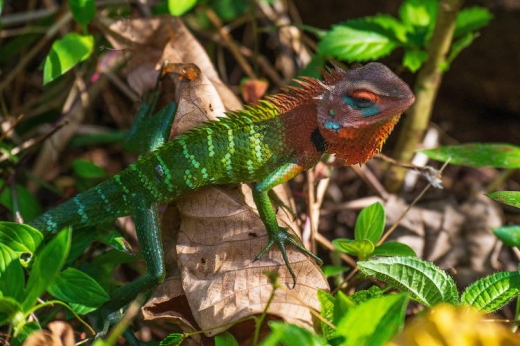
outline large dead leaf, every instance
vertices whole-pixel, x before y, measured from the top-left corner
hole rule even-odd
[[[261,313],[265,310],[273,288],[263,272],[268,271],[278,272],[279,283],[292,287],[292,279],[277,248],[273,249],[257,262],[251,262],[268,242],[267,233],[256,211],[251,195],[250,186],[234,186],[208,187],[182,197],[175,202],[177,209],[169,208],[163,219],[163,240],[166,254],[167,280],[157,288],[152,298],[143,308],[145,319],[177,324],[184,331],[193,331],[196,327],[207,331],[206,335],[213,335],[230,327],[226,323],[234,322],[242,318]],[[110,26],[111,30],[125,30],[117,35],[125,35],[127,31],[138,33],[137,43],[142,47],[134,51],[136,61],[146,61],[146,55],[162,57],[153,63],[148,61],[147,66],[159,66],[165,58],[177,64],[170,64],[167,69],[170,88],[163,89],[170,101],[178,100],[178,108],[171,133],[179,134],[204,121],[211,120],[223,115],[224,110],[236,109],[235,98],[219,79],[201,47],[185,28],[179,18],[164,18],[118,22]],[[316,289],[328,289],[328,283],[314,261],[289,246],[287,253],[299,280],[290,295],[283,290],[277,290],[268,312],[294,323],[311,328],[313,320],[309,309],[320,309],[316,295]],[[280,224],[298,233],[298,226],[285,210],[279,209]],[[288,203],[283,188],[276,191]],[[135,69],[136,73],[143,73],[142,69]],[[178,268],[171,265],[178,262]],[[175,236],[179,231],[178,242]],[[202,341],[191,340],[196,344]]]

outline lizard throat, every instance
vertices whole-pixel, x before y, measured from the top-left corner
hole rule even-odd
[[[401,114],[398,114],[385,121],[375,123],[365,127],[355,128],[343,127],[339,129],[331,131],[331,130],[322,131],[322,138],[324,138],[327,153],[334,153],[336,157],[346,160],[346,165],[363,164],[381,150],[382,146],[398,121]]]

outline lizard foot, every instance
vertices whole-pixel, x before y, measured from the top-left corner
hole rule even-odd
[[[279,227],[278,232],[269,232],[269,241],[265,248],[256,256],[253,262],[258,260],[275,244],[278,246],[282,254],[282,256],[287,267],[289,272],[293,279],[293,289],[296,283],[296,276],[289,262],[286,251],[285,245],[288,243],[293,245],[303,253],[313,258],[319,265],[323,264],[322,260],[314,254],[308,250],[299,242],[299,238],[293,234],[289,233],[286,228]]]

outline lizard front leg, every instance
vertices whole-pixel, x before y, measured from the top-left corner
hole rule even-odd
[[[285,247],[286,242],[292,244],[302,252],[310,256],[320,264],[323,262],[318,257],[301,245],[298,238],[294,235],[288,232],[286,228],[279,226],[277,221],[276,214],[268,194],[272,188],[293,178],[298,174],[303,171],[303,167],[294,163],[288,163],[278,168],[261,181],[255,184],[253,191],[253,198],[258,210],[259,215],[265,226],[269,237],[269,241],[266,247],[255,257],[254,261],[260,259],[275,243],[279,248],[286,265],[293,279],[294,284],[296,284],[296,276],[289,262]]]

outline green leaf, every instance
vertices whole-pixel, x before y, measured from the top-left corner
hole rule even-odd
[[[356,305],[353,300],[341,291],[338,291],[335,298],[333,312],[333,325],[337,325],[343,317],[347,314],[349,310],[355,307]]]
[[[180,346],[181,344],[186,338],[185,334],[175,333],[173,333],[168,335],[165,339],[161,341],[159,345],[162,346]]]
[[[494,234],[502,241],[506,244],[510,246],[520,247],[520,226],[518,225],[512,225],[510,226],[505,226],[497,228],[492,229]]]
[[[354,240],[343,238],[339,238],[332,241],[333,245],[339,250],[353,256],[356,256],[363,259],[367,258],[374,250],[374,244],[369,240]]]
[[[483,312],[488,313],[498,310],[520,293],[520,276],[518,272],[499,272],[478,280],[466,288],[461,297],[461,303],[472,307]]]
[[[84,36],[74,33],[69,33],[61,39],[54,42],[44,64],[44,73],[43,80],[45,85],[60,76],[72,68],[78,63],[87,59],[91,54],[93,50],[94,40],[93,36],[88,35]]]
[[[374,245],[378,242],[382,235],[384,230],[385,222],[385,212],[383,207],[381,203],[377,202],[363,209],[360,213],[356,221],[355,228],[355,240],[370,240]]]
[[[399,13],[400,17],[405,25],[415,27],[428,27],[434,25],[437,13],[438,5],[437,1],[433,0],[407,0],[402,3],[399,9]]]
[[[41,214],[41,209],[35,195],[30,192],[24,187],[20,185],[16,184],[15,187],[15,193],[18,199],[18,204],[20,207],[20,214],[24,220],[31,220],[37,216]],[[0,204],[6,207],[9,211],[13,212],[15,209],[13,206],[13,193],[12,189],[10,185],[6,186],[0,193]],[[2,179],[0,179],[0,187],[4,185],[5,181]]]
[[[214,341],[215,339],[215,346],[237,346],[239,345],[237,341],[233,335],[227,331],[215,335]]]
[[[72,167],[74,171],[79,177],[87,179],[103,179],[107,177],[106,171],[102,168],[87,160],[81,159],[77,159],[72,162]]]
[[[516,207],[516,208],[520,208],[520,192],[516,191],[496,191],[498,192],[494,192],[485,194],[487,196],[499,202]]]
[[[197,1],[198,0],[168,0],[168,9],[171,15],[176,16],[180,16],[184,14],[190,10],[196,5]]]
[[[352,295],[350,297],[353,302],[357,305],[361,304],[371,299],[379,297],[382,297],[384,294],[383,290],[379,287],[374,285],[367,289],[357,291]]]
[[[326,346],[327,342],[321,337],[312,333],[305,328],[283,322],[271,321],[268,324],[271,329],[271,333],[265,338],[261,344],[263,346],[277,346],[281,344],[290,345],[321,346]]]
[[[28,253],[32,255],[36,250],[42,241],[43,239],[43,234],[39,231],[27,225],[10,222],[0,222],[0,243],[10,248],[17,253]]]
[[[322,290],[318,290],[317,295],[320,302],[321,307],[321,311],[320,313],[323,318],[332,323],[334,316],[334,308],[335,298],[329,293]],[[335,332],[333,328],[332,328],[327,324],[321,321],[321,326],[323,334],[327,340],[329,340],[334,337]]]
[[[494,143],[470,143],[466,144],[440,147],[432,149],[418,150],[431,158],[440,161],[446,161],[451,158],[450,163],[458,165],[477,167],[484,167],[488,166],[498,168],[520,168],[520,147],[508,144]]]
[[[458,292],[453,279],[433,263],[422,260],[416,257],[384,257],[373,260],[358,262],[358,267],[364,274],[375,278],[401,290],[412,294],[412,298],[429,307],[442,302],[454,304],[458,303]]]
[[[403,65],[407,68],[412,72],[416,72],[428,58],[428,55],[426,51],[417,49],[405,49],[405,52],[403,58]]]
[[[463,9],[458,13],[456,21],[456,26],[454,34],[454,38],[458,38],[473,32],[488,24],[493,17],[493,15],[486,8],[480,7],[471,7]]]
[[[350,62],[377,59],[387,55],[398,46],[397,42],[387,35],[386,29],[377,24],[366,19],[357,19],[348,21],[343,24],[334,26],[323,38],[319,44],[318,53]]]
[[[58,233],[43,248],[35,257],[34,263],[27,283],[25,298],[22,305],[25,312],[34,305],[38,297],[43,293],[56,277],[60,271],[68,255],[71,237],[71,229],[68,227]]]
[[[219,18],[225,22],[228,22],[235,19],[240,16],[246,13],[250,7],[250,3],[246,1],[240,0],[212,0],[209,5],[214,9],[217,14]]]
[[[413,249],[407,245],[399,242],[387,242],[375,247],[372,256],[417,256]]]
[[[23,314],[22,309],[19,302],[13,298],[9,297],[0,297],[0,325],[8,323],[15,325],[23,319]]]
[[[471,45],[471,44],[478,35],[474,33],[468,33],[468,34],[454,41],[452,44],[450,51],[446,60],[441,68],[443,71],[447,71],[454,60],[460,53],[464,49]]]
[[[349,310],[345,317],[341,320],[337,326],[337,335],[344,337],[344,342],[341,343],[342,346],[354,346],[365,345],[376,346],[383,345],[391,339],[402,327],[404,323],[405,311],[408,300],[406,294],[396,294],[372,299]]]
[[[350,268],[346,266],[337,266],[329,265],[325,265],[321,267],[321,268],[325,277],[328,277],[326,278],[340,274],[348,270]]]
[[[68,0],[69,6],[75,21],[85,27],[89,24],[94,17],[96,12],[96,6],[94,0]]]
[[[53,296],[63,301],[76,304],[77,308],[81,308],[81,313],[84,314],[95,310],[110,299],[109,295],[105,291],[95,280],[86,274],[76,269],[69,267],[58,275],[54,281],[50,285],[47,290]]]
[[[25,282],[24,272],[18,256],[12,249],[0,242],[0,296],[11,297],[17,301],[21,301],[23,298],[23,293]]]

